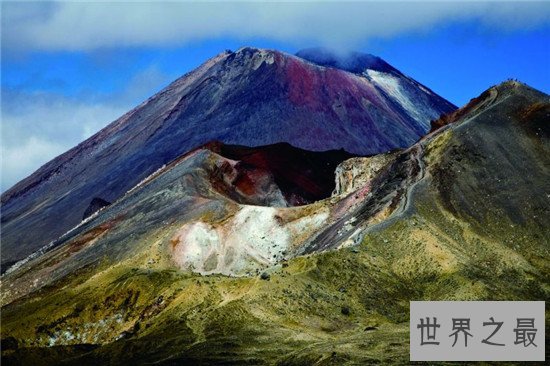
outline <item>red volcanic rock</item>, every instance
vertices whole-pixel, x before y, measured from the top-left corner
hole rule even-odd
[[[329,197],[336,186],[334,173],[337,166],[343,161],[354,156],[342,150],[336,150],[321,152],[312,152],[297,148],[285,143],[276,144],[254,148],[234,145],[228,145],[218,142],[211,142],[204,147],[228,159],[237,161],[235,168],[238,173],[232,183],[235,189],[249,195],[258,193],[260,184],[267,174],[272,177],[277,186],[281,190],[288,205],[295,206],[309,203]]]
[[[356,155],[367,155],[410,146],[429,130],[429,121],[455,107],[428,89],[372,56],[358,54],[345,64],[317,59],[310,54],[299,57],[277,51],[243,48],[235,52],[223,52],[177,80],[82,143],[51,161],[2,195],[2,241],[1,264],[21,259],[55,239],[79,223],[90,202],[97,196],[111,203],[158,169],[197,147],[215,139],[232,145],[261,146],[284,142],[299,148],[313,151],[344,150]],[[271,151],[245,155],[255,165],[268,167],[290,202],[303,203],[325,196],[330,190],[327,178],[307,173],[308,165],[293,167],[287,164],[286,150],[282,148],[282,157]],[[244,167],[236,184],[244,192],[248,192],[262,174]]]
[[[476,110],[483,108],[487,104],[488,104],[493,100],[496,95],[496,88],[490,88],[477,97],[473,98],[464,106],[452,112],[445,114],[443,114],[437,119],[430,121],[430,133],[444,126],[455,122],[459,120],[464,116],[471,113]]]

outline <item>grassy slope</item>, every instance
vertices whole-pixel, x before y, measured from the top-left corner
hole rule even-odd
[[[521,124],[521,117],[505,120],[505,116],[527,114],[532,102],[507,89],[499,89],[509,108],[500,112],[490,109],[471,121],[437,134],[427,145],[424,158],[428,173],[411,194],[412,205],[402,219],[367,233],[360,246],[295,258],[271,269],[269,280],[215,276],[202,277],[147,265],[147,259],[158,251],[143,251],[115,266],[98,265],[6,307],[2,310],[2,337],[11,336],[29,348],[12,351],[4,349],[4,361],[22,364],[52,364],[63,360],[68,364],[121,363],[134,364],[163,360],[164,364],[232,364],[329,365],[333,364],[408,363],[408,314],[409,300],[547,300],[550,293],[548,205],[541,195],[548,193],[548,136],[540,136],[547,122]],[[64,337],[66,343],[93,343],[101,347],[61,346],[45,348],[51,336]],[[78,340],[70,340],[65,333],[85,335]]]

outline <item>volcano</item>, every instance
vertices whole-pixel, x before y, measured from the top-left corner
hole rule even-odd
[[[244,47],[235,52],[223,52],[174,82],[82,143],[51,161],[2,194],[2,245],[1,260],[2,270],[40,248],[51,243],[91,214],[90,208],[99,208],[118,199],[144,179],[186,153],[212,141],[251,147],[287,143],[297,148],[313,151],[340,150],[356,155],[369,155],[410,146],[430,129],[430,121],[445,113],[455,110],[455,106],[377,57],[363,54],[348,55],[345,62],[323,50],[305,50],[295,56],[276,51]],[[321,197],[316,193],[308,198],[298,194],[292,204],[306,203]],[[325,197],[328,191],[323,187]]]
[[[543,300],[549,298],[550,179],[550,97],[521,83],[509,81],[489,89],[457,111],[432,122],[433,131],[409,147],[367,157],[352,157],[341,150],[313,152],[283,144],[250,147],[213,142],[194,148],[149,175],[113,202],[93,197],[94,213],[42,250],[13,266],[2,277],[2,363],[26,365],[245,364],[270,365],[353,364],[409,364],[409,303],[413,300]]]
[[[458,110],[428,89],[376,56],[354,53],[338,55],[319,49],[303,50],[296,56],[274,51],[245,48],[216,56],[68,152],[55,159],[2,195],[2,273],[1,280],[2,364],[27,365],[216,365],[409,364],[409,303],[416,300],[544,300],[549,298],[550,223],[550,96],[512,80],[490,88]]]

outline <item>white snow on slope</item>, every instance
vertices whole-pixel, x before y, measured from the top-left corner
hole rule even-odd
[[[399,103],[413,119],[417,121],[426,131],[430,129],[430,121],[439,117],[438,112],[431,108],[428,102],[428,98],[423,98],[419,95],[414,93],[414,89],[422,86],[414,84],[412,81],[405,80],[389,73],[386,73],[368,69],[365,73],[368,78],[377,86]],[[431,94],[424,88],[420,88],[423,92]]]

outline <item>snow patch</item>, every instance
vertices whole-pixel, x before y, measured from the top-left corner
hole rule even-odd
[[[370,80],[377,86],[393,98],[406,110],[408,114],[422,126],[425,130],[429,130],[429,122],[438,117],[438,113],[428,104],[428,100],[415,92],[416,87],[420,87],[423,92],[427,94],[433,94],[419,85],[409,85],[411,82],[398,77],[391,74],[369,69],[365,73]]]

